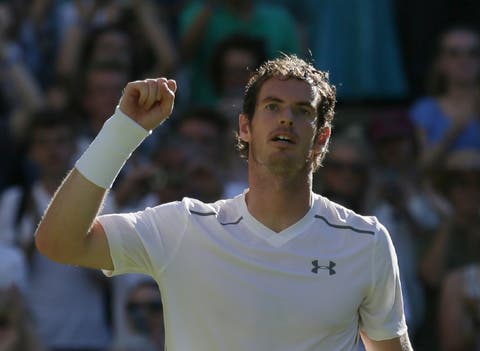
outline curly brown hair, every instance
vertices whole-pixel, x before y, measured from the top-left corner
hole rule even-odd
[[[260,66],[254,73],[247,84],[245,89],[242,113],[246,115],[250,122],[254,115],[257,103],[258,95],[264,83],[271,78],[279,78],[283,80],[296,79],[307,82],[312,88],[316,96],[317,106],[316,105],[317,117],[317,135],[320,133],[323,127],[331,127],[334,116],[334,112],[336,101],[336,89],[329,81],[329,73],[317,69],[310,63],[293,55],[283,55],[281,57],[267,61]],[[236,147],[242,158],[248,159],[249,147],[248,142],[243,141],[237,132]],[[316,158],[313,162],[313,171],[316,171],[321,164],[327,152],[327,144],[324,149]]]

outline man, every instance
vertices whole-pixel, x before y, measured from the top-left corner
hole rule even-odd
[[[96,217],[105,195],[128,156],[149,132],[163,122],[172,112],[176,82],[162,78],[128,83],[116,111],[59,189],[37,230],[36,244],[43,253],[60,262],[104,269],[110,275],[131,272],[151,274],[159,285],[164,305],[167,350],[355,350],[361,336],[368,350],[411,350],[404,317],[396,256],[387,232],[375,218],[362,217],[312,192],[312,174],[326,152],[330,134],[335,102],[335,92],[328,82],[326,75],[293,55],[264,63],[247,86],[243,113],[239,117],[239,149],[248,157],[249,189],[235,198],[207,204],[189,198],[131,214]]]
[[[31,310],[36,329],[42,343],[50,350],[59,350],[63,351],[85,349],[92,350],[103,350],[108,346],[110,339],[110,326],[107,322],[106,315],[107,308],[105,296],[105,286],[110,282],[100,272],[84,268],[60,264],[49,259],[35,250],[33,234],[37,224],[60,183],[71,166],[76,149],[73,126],[63,114],[53,110],[45,109],[32,114],[27,136],[28,157],[37,172],[37,177],[33,183],[24,187],[16,186],[8,188],[0,195],[0,241],[22,249],[28,259],[26,280],[27,288],[25,292],[26,303]],[[113,207],[107,204],[104,208]]]

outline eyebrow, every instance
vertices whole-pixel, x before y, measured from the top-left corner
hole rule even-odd
[[[274,102],[282,103],[285,102],[285,101],[277,97],[271,96],[267,96],[260,101],[261,103]],[[295,102],[295,105],[299,106],[303,106],[313,108],[316,106],[311,103],[306,101],[298,101],[300,102]]]

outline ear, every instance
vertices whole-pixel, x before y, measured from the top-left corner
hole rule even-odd
[[[331,135],[331,128],[327,126],[323,126],[317,135],[314,144],[313,149],[315,154],[319,154],[325,151],[326,146],[328,145],[329,139]]]
[[[250,142],[250,122],[247,116],[247,115],[243,113],[239,115],[239,133],[240,139],[244,141],[245,142]]]

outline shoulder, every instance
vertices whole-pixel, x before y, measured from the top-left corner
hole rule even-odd
[[[316,201],[318,201],[320,210],[315,216],[329,226],[333,228],[342,229],[353,234],[363,234],[373,236],[375,236],[384,230],[384,228],[375,216],[366,216],[358,214],[352,210],[330,200],[320,195],[316,195]]]
[[[236,202],[238,201],[238,197],[227,199],[222,199],[217,201],[213,203],[206,203],[196,199],[186,197],[181,202],[183,207],[187,214],[193,217],[203,218],[208,217],[214,218],[222,224],[228,223],[237,220],[237,214],[238,212]]]

